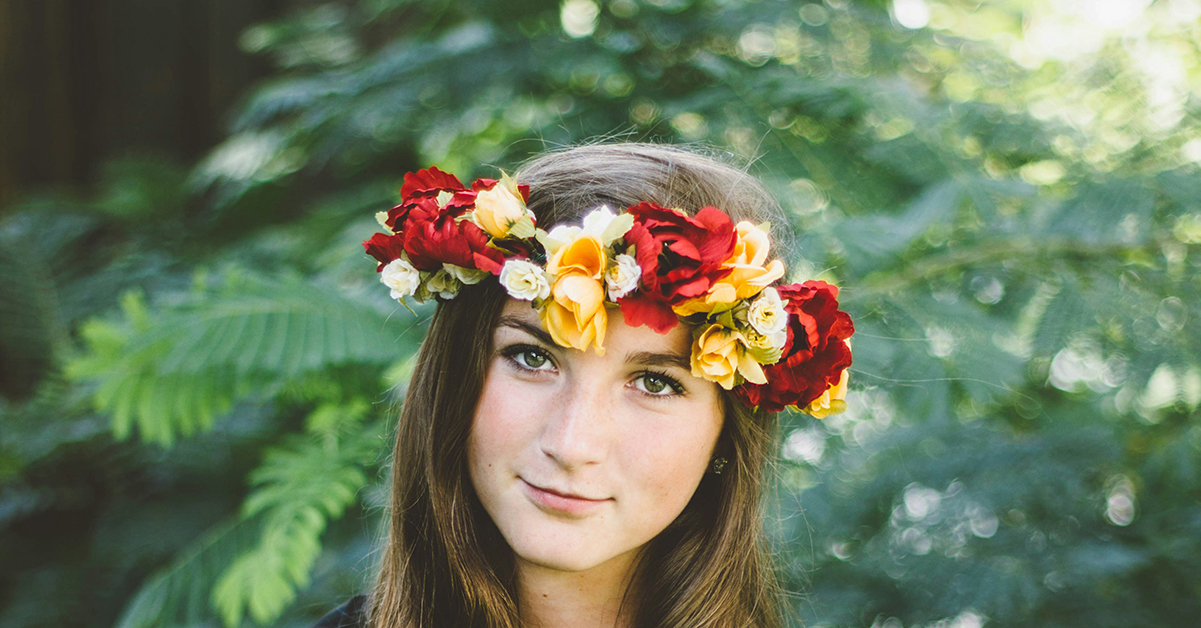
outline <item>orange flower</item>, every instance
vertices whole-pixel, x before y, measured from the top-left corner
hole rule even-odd
[[[600,241],[591,235],[581,235],[557,249],[547,265],[547,272],[554,276],[550,298],[540,313],[541,321],[557,344],[583,351],[592,345],[599,356],[605,354],[603,345],[607,322],[603,276],[606,264],[605,251]]]
[[[594,236],[581,233],[555,250],[547,265],[547,271],[553,275],[560,276],[571,273],[580,274],[600,280],[606,268],[607,258],[601,241]]]
[[[767,383],[761,365],[747,352],[746,339],[738,331],[715,324],[705,328],[695,339],[691,356],[691,369],[693,375],[719,384],[726,390],[730,390],[739,383],[736,375],[740,374],[747,381],[758,384]]]
[[[725,310],[742,300],[752,297],[784,275],[784,267],[780,260],[767,261],[770,244],[766,231],[745,220],[736,225],[738,239],[732,256],[722,264],[722,269],[730,269],[730,273],[712,285],[705,295],[688,301],[673,308],[677,315],[685,316],[699,312],[709,312]]]

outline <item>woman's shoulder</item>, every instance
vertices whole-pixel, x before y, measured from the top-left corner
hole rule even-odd
[[[320,619],[312,628],[366,628],[366,610],[365,605],[366,595],[358,595]]]

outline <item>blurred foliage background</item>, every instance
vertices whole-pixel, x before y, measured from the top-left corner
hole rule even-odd
[[[1201,614],[1201,95],[1201,4],[1196,0],[934,0],[849,1],[705,0],[137,2],[3,3],[4,157],[0,164],[0,506],[0,626],[304,626],[367,586],[381,511],[389,429],[430,309],[413,316],[387,299],[358,243],[376,230],[373,213],[394,203],[402,173],[435,163],[465,179],[494,175],[538,151],[599,137],[713,145],[747,161],[778,195],[796,230],[791,280],[819,277],[837,282],[857,324],[850,410],[821,422],[789,415],[767,524],[788,582],[798,627],[1193,626]]]

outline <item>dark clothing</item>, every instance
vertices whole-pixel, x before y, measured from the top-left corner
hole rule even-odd
[[[358,595],[320,619],[312,628],[366,628],[366,612],[365,603],[366,595]]]

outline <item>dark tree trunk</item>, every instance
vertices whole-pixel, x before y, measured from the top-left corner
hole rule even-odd
[[[0,210],[31,190],[47,186],[83,188],[93,179],[97,165],[108,156],[142,152],[187,163],[204,152],[222,135],[224,115],[249,85],[269,69],[265,60],[244,55],[236,45],[244,28],[277,15],[285,3],[279,1],[213,0],[0,0]]]

